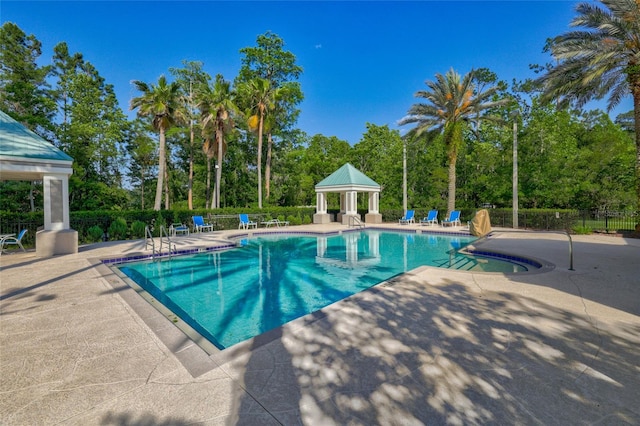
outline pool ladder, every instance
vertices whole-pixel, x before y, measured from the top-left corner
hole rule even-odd
[[[178,252],[175,243],[172,243],[169,234],[164,226],[160,226],[160,245],[157,250],[156,247],[155,240],[153,236],[153,226],[145,226],[145,250],[149,249],[149,246],[151,246],[152,254],[152,259],[155,259],[156,254],[160,256],[162,255],[163,248],[165,241],[168,248],[168,254],[170,258],[174,252]]]
[[[364,228],[365,226],[364,224],[359,217],[355,216],[349,216],[349,227],[355,227]]]

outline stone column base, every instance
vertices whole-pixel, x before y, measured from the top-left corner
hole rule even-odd
[[[381,224],[382,222],[382,215],[378,213],[367,213],[365,216],[365,223],[377,224]]]
[[[331,218],[329,214],[326,213],[324,214],[315,213],[313,217],[313,223],[316,224],[326,224],[331,222]]]
[[[350,225],[350,223],[349,221],[351,217],[356,217],[361,220],[361,216],[358,214],[342,214],[341,221],[342,224],[345,225]]]
[[[77,231],[70,229],[65,230],[43,230],[36,233],[36,257],[48,257],[65,254],[73,254],[78,252],[78,235]]]

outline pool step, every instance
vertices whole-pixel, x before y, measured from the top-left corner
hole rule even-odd
[[[443,260],[441,259],[437,261],[437,266],[443,268],[461,270],[472,270],[478,263],[476,260],[470,257],[455,257],[450,265],[450,259]]]

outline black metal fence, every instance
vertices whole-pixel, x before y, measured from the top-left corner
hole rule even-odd
[[[614,232],[635,230],[639,217],[638,213],[634,211],[585,211],[567,210],[549,211],[523,210],[518,213],[518,224],[520,228],[547,230],[564,230],[571,231],[579,228],[585,232]],[[489,209],[492,226],[513,228],[513,214],[511,209]],[[473,217],[474,212],[469,217]]]
[[[632,211],[589,211],[567,210],[520,210],[518,216],[519,228],[539,230],[565,230],[571,232],[604,232],[611,233],[633,231],[640,220],[638,212]],[[2,214],[0,218],[0,234],[13,233],[17,235],[23,228],[28,230],[22,241],[25,246],[34,246],[36,232],[43,228],[43,214],[29,214],[25,215],[13,214]],[[102,215],[97,213],[90,217],[70,217],[70,227],[78,231],[80,243],[88,241],[88,229],[96,225],[106,232],[116,216],[122,215],[122,212]],[[513,227],[512,209],[488,209],[492,226],[508,228]],[[236,214],[208,216],[209,220],[215,221],[216,229],[235,229],[238,223]],[[129,227],[135,219],[147,223],[158,213],[145,211],[143,215],[135,212],[127,212],[127,220]],[[401,209],[381,211],[384,222],[396,222],[404,213]],[[167,216],[166,223],[179,222],[190,223],[189,219],[179,216],[174,212],[162,212]],[[461,222],[469,221],[475,216],[476,209],[462,209]],[[425,217],[428,211],[416,209],[415,218]],[[255,219],[262,220],[266,213],[250,213]],[[191,212],[186,212],[181,216],[190,217]],[[305,211],[305,215],[312,215],[312,210]],[[443,219],[445,214],[441,211],[439,219]],[[278,213],[272,216],[279,217]]]

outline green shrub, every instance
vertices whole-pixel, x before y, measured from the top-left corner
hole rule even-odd
[[[572,228],[573,233],[579,235],[587,235],[593,233],[593,231],[590,227],[586,226],[577,225]]]
[[[301,224],[301,220],[299,217],[291,215],[289,215],[286,220],[288,221],[290,225],[299,225]]]
[[[109,227],[108,231],[110,239],[115,240],[119,240],[126,239],[127,235],[128,227],[125,218],[118,218],[113,221]]]
[[[93,225],[87,229],[87,238],[89,242],[96,242],[101,241],[104,233],[103,229],[99,226],[97,225]]]
[[[302,220],[302,224],[311,224],[312,222],[312,220],[310,216],[305,214]]]
[[[153,232],[154,236],[160,236],[160,232],[162,226],[166,229],[168,229],[168,228],[164,219],[161,211],[158,211],[157,214],[154,224],[154,230]]]
[[[132,238],[141,238],[145,237],[145,228],[146,226],[144,222],[137,220],[132,223],[131,228],[131,234]]]

